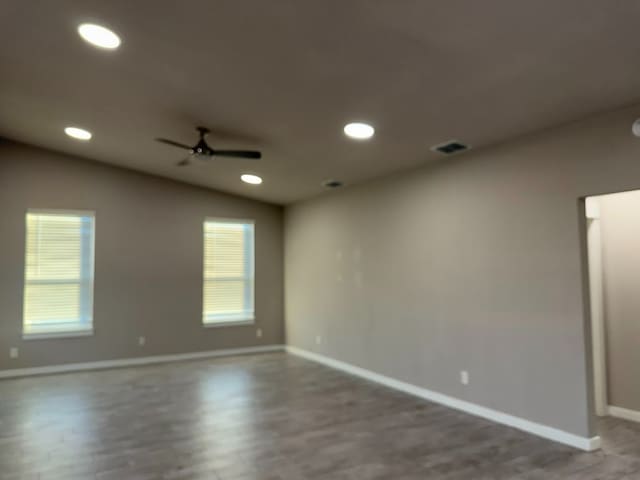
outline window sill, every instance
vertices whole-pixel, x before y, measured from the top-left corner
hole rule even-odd
[[[72,331],[50,332],[41,332],[23,333],[22,339],[24,340],[55,339],[68,338],[80,337],[93,336],[94,333],[93,330],[83,330],[79,331]]]
[[[203,323],[203,327],[208,328],[229,327],[236,326],[240,326],[253,325],[255,322],[255,318],[250,318],[234,320],[230,320],[215,322]]]

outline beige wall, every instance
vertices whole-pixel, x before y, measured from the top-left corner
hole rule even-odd
[[[288,343],[411,383],[579,435],[593,435],[586,335],[584,224],[579,197],[640,187],[640,141],[630,135],[631,122],[640,114],[640,108],[628,108],[504,144],[442,160],[437,164],[337,192],[287,208],[285,222],[286,322]],[[469,370],[471,383],[465,387],[459,382],[459,370]],[[321,345],[313,340],[322,335]]]
[[[640,411],[640,191],[636,191],[599,197],[601,230],[604,312],[606,335],[608,394],[609,405]]]
[[[210,350],[224,348],[283,343],[283,327],[282,208],[86,161],[74,159],[35,148],[4,142],[0,146],[0,369]],[[38,340],[22,340],[21,330],[24,257],[25,213],[27,208],[50,208],[96,210],[94,322],[95,334],[91,337]],[[256,325],[205,329],[201,325],[202,299],[202,221],[208,216],[256,219]],[[9,347],[19,347],[20,357],[14,360],[9,358]],[[142,335],[146,337],[146,346],[139,347],[136,340]],[[256,338],[256,328],[262,328],[263,338]]]

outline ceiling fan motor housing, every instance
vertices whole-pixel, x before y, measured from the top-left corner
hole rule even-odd
[[[201,139],[192,149],[192,153],[196,155],[208,156],[212,156],[213,154],[213,150],[208,146],[204,140],[205,139]]]

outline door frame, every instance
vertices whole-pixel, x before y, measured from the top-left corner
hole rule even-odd
[[[606,332],[604,312],[603,272],[602,261],[602,245],[600,211],[600,207],[597,196],[585,197],[586,232],[590,314],[591,322],[591,331],[594,403],[596,416],[605,416],[609,415],[607,384],[606,341]]]

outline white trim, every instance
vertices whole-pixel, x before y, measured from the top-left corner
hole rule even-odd
[[[81,363],[75,363],[38,367],[0,370],[0,378],[9,378],[59,373],[115,368],[181,361],[226,356],[254,354],[280,351],[284,350],[284,345],[267,345],[263,346],[258,346],[216,350],[154,356],[134,358],[129,358]]]
[[[585,209],[587,217],[587,244],[589,289],[593,363],[594,401],[595,412],[599,416],[606,416],[608,407],[606,352],[606,335],[604,309],[602,242],[599,203],[597,197],[586,197],[585,202]]]
[[[27,208],[26,213],[29,214],[55,215],[68,215],[89,216],[95,218],[96,214],[96,210],[88,210],[66,209],[53,209]]]
[[[600,448],[600,437],[583,437],[561,430],[462,400],[401,381],[319,354],[291,346],[286,346],[287,352],[363,378],[412,395],[456,409],[548,439],[553,440],[586,451],[592,451]]]
[[[24,253],[25,257],[22,292],[22,340],[32,340],[41,339],[90,336],[94,334],[93,324],[94,304],[95,270],[96,210],[47,209],[27,208],[24,219],[25,245]],[[46,330],[41,326],[25,325],[25,311],[27,276],[26,258],[28,254],[28,247],[26,243],[29,234],[28,221],[28,215],[64,216],[69,215],[90,218],[91,222],[89,261],[88,274],[85,279],[81,274],[80,285],[87,283],[88,297],[86,301],[89,305],[88,315],[81,315],[80,321],[70,322],[73,326],[56,330],[55,327]],[[82,247],[80,255],[82,257]],[[82,287],[80,291],[82,296]]]
[[[57,339],[67,338],[82,337],[93,336],[94,333],[93,329],[89,329],[85,330],[72,330],[53,332],[55,331],[43,332],[25,332],[22,336],[23,340]]]
[[[255,220],[253,219],[226,218],[224,217],[205,217],[205,223],[214,223],[237,224],[246,224],[255,225]]]
[[[632,410],[620,407],[612,406],[608,406],[608,414],[614,417],[632,421],[636,422],[640,422],[640,411]]]
[[[255,221],[251,219],[226,219],[210,217],[206,217],[203,223],[202,246],[203,285],[202,306],[202,323],[205,328],[250,325],[255,322],[255,225]],[[243,282],[244,287],[243,300],[245,310],[239,314],[225,314],[218,317],[218,322],[214,319],[208,321],[206,309],[206,290],[207,282],[214,282],[219,279],[206,277],[207,243],[209,229],[215,229],[215,224],[242,225],[246,241],[243,246],[243,251],[245,259],[243,276],[236,279]],[[212,313],[212,317],[217,316]],[[247,226],[251,228],[243,228]]]
[[[587,219],[592,220],[596,220],[600,219],[601,209],[600,210],[599,197],[597,196],[593,196],[591,197],[585,197],[585,215]]]
[[[203,322],[203,328],[218,328],[222,327],[245,326],[255,325],[255,318],[253,317],[248,319],[234,320],[229,320],[214,322],[216,321]]]

